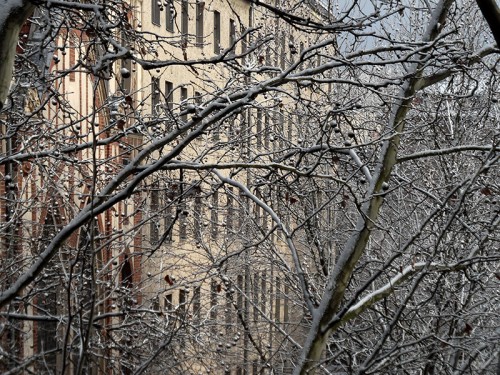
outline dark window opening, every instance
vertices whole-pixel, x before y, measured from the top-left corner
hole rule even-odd
[[[231,234],[233,230],[234,221],[233,219],[234,215],[233,194],[233,189],[234,188],[230,187],[228,189],[226,206],[227,204],[226,217],[226,227],[228,234]]]
[[[202,204],[201,193],[199,189],[196,191],[196,195],[194,199],[194,213],[193,217],[194,223],[194,237],[197,242],[201,242],[202,238],[201,228],[202,228],[201,222],[202,220]]]
[[[150,205],[150,244],[154,245],[158,244],[159,240],[159,234],[158,217],[157,217],[159,209],[159,186],[157,181],[151,186]]]
[[[286,48],[286,39],[284,34],[282,34],[280,38],[280,42],[281,46],[280,47],[280,63],[281,69],[285,69],[286,63],[286,55],[287,57]]]
[[[262,109],[257,109],[256,117],[257,115],[256,122],[256,146],[259,148],[263,147],[262,146],[262,118],[263,114],[262,113]]]
[[[218,232],[218,192],[214,190],[212,197],[211,218],[211,235],[213,239],[217,238]]]
[[[197,106],[201,106],[202,102],[202,96],[200,92],[195,91],[194,94],[194,99],[195,103]]]
[[[266,303],[267,287],[266,282],[267,276],[265,271],[262,272],[261,283],[261,304],[260,308],[263,314],[267,313],[266,312]]]
[[[193,298],[193,319],[194,323],[198,323],[200,322],[201,310],[201,287],[197,285],[194,289]]]
[[[258,309],[259,303],[259,277],[258,273],[254,273],[253,288],[253,297],[252,301],[254,305],[253,312],[253,318],[254,322],[258,321],[259,313]]]
[[[205,3],[202,1],[198,1],[196,4],[196,46],[198,47],[202,47],[204,42],[204,7]]]
[[[281,283],[280,279],[277,276],[276,281],[275,300],[275,320],[276,322],[280,322],[281,318],[281,297],[280,293]]]
[[[160,24],[161,3],[161,1],[159,0],[152,0],[152,23],[159,26]]]
[[[167,312],[172,312],[173,310],[173,298],[171,293],[170,293],[166,295],[165,294],[164,304],[165,302],[164,309]]]
[[[166,30],[170,32],[174,32],[174,26],[175,14],[176,16],[174,5],[172,0],[169,0],[166,6]]]
[[[122,69],[124,70],[121,75],[121,88],[124,94],[129,94],[131,91],[131,71],[132,69],[131,64],[131,60],[129,59],[123,59],[122,62]],[[128,71],[128,74],[124,73]]]
[[[229,47],[233,49],[232,52],[234,53],[235,51],[235,47],[232,45],[235,43],[236,39],[236,24],[234,20],[232,19],[230,19],[229,26]]]
[[[264,127],[264,145],[265,149],[269,149],[270,143],[270,135],[271,131],[270,126],[270,116],[272,116],[268,113],[265,114]]]
[[[159,84],[159,80],[157,78],[153,78],[151,88],[152,91],[151,96],[151,100],[152,112],[153,114],[157,114],[159,110],[160,99],[161,95]]]
[[[168,81],[165,81],[165,93],[166,99],[167,107],[171,112],[173,109],[173,83]]]
[[[179,298],[178,315],[182,318],[184,318],[186,313],[186,292],[184,289],[180,289],[179,292]]]
[[[288,284],[285,284],[285,294],[283,298],[283,303],[284,301],[283,308],[283,320],[286,324],[287,323],[290,321],[289,316],[289,297],[290,289]]]
[[[243,292],[244,288],[243,281],[243,275],[239,274],[237,277],[237,285],[238,289],[237,296],[237,304],[238,312],[241,313],[243,312]]]
[[[121,270],[121,283],[123,287],[128,289],[132,289],[133,285],[132,276],[132,268],[131,263],[127,254],[124,254],[124,258]]]
[[[217,305],[217,284],[215,280],[211,280],[210,291],[210,319],[214,322],[216,321],[217,315],[216,307]]]
[[[220,42],[221,44],[220,36],[221,38],[221,36],[220,13],[218,11],[214,11],[214,53],[219,54],[221,49]]]
[[[186,205],[183,201],[179,206],[180,211],[179,218],[179,236],[181,240],[183,240],[187,239],[187,220],[188,212],[186,208]]]
[[[186,45],[188,37],[189,29],[189,12],[188,14],[189,9],[189,5],[187,0],[182,0],[181,5],[181,32],[184,43],[184,45]]]
[[[187,106],[188,92],[187,88],[183,87],[181,89],[181,103],[180,108],[181,112],[185,112],[186,106]],[[187,114],[183,114],[181,117],[181,120],[185,122],[187,121]]]

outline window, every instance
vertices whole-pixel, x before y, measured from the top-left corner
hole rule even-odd
[[[194,94],[194,103],[196,107],[195,112],[195,113],[199,110],[202,105],[202,94],[199,92],[195,91]],[[201,140],[202,138],[200,137],[199,139]]]
[[[280,322],[281,318],[281,300],[280,296],[281,290],[280,292],[281,284],[280,280],[277,276],[276,281],[275,300],[275,320],[276,322]]]
[[[219,54],[221,49],[220,43],[221,31],[220,18],[220,14],[218,11],[214,11],[214,33],[213,31],[214,37],[214,53]]]
[[[204,42],[204,7],[205,3],[202,1],[198,1],[196,4],[196,46],[198,47],[202,47]]]
[[[253,318],[254,322],[258,322],[259,313],[258,309],[259,303],[259,274],[255,272],[254,276],[253,285],[253,297],[252,301],[254,306],[253,311]]]
[[[272,125],[272,132],[270,140],[272,143],[272,147],[273,151],[278,149],[278,144],[277,139],[280,134],[278,131],[279,129],[279,113],[277,112],[273,112],[275,113],[271,114],[272,118],[271,117]]]
[[[229,288],[226,292],[225,314],[226,335],[230,335],[231,333],[231,329],[233,321],[233,317],[232,296],[232,292]]]
[[[189,24],[189,16],[188,12],[189,8],[189,5],[187,0],[182,0],[181,5],[181,32],[183,39],[184,43],[187,43],[188,34],[189,32],[188,28]]]
[[[165,236],[165,240],[172,241],[172,236],[173,228],[176,218],[174,211],[174,200],[177,194],[177,185],[171,185],[167,190],[165,196],[166,207],[165,212],[165,232],[166,232]]]
[[[202,102],[202,96],[200,92],[195,91],[194,94],[194,101],[197,106],[201,106]]]
[[[75,82],[76,80],[76,76],[75,72],[74,67],[76,63],[76,46],[75,39],[70,33],[69,38],[69,61],[70,69],[69,78],[71,82]]]
[[[238,229],[240,232],[244,232],[245,228],[244,227],[245,222],[246,202],[246,198],[243,192],[239,191],[239,203],[240,205],[238,215]]]
[[[256,123],[256,127],[257,147],[260,148],[262,147],[262,118],[263,116],[262,109],[259,108],[258,107],[256,117],[257,115]]]
[[[270,66],[271,64],[271,51],[269,45],[266,49],[265,54],[265,64],[266,66]]]
[[[121,74],[121,88],[123,92],[123,93],[128,94],[131,92],[131,75],[130,73],[132,69],[131,64],[131,60],[129,59],[123,59],[122,62],[122,69],[126,69],[129,73],[130,74]]]
[[[151,302],[151,308],[156,312],[158,312],[160,308],[159,303],[159,299],[158,297],[154,297]]]
[[[125,94],[129,94],[131,90],[131,79],[132,65],[131,61],[128,57],[127,59],[121,59],[121,66],[122,70],[121,75],[121,81],[120,83],[121,89]],[[122,29],[120,35],[121,43],[125,48],[130,49],[132,44],[129,39],[130,39],[127,30]],[[70,48],[72,39],[73,40],[70,36]],[[74,60],[74,53],[73,56],[73,64],[75,63]],[[70,55],[70,61],[71,59],[71,53]],[[71,48],[73,50],[75,49]]]
[[[242,144],[242,154],[248,156],[250,152],[251,146],[252,122],[251,110],[247,108],[242,115],[241,132],[241,133],[244,138]]]
[[[179,293],[179,303],[178,308],[176,312],[179,322],[179,327],[182,327],[187,318],[187,310],[186,312],[187,301],[186,303],[187,294],[186,290],[180,288]],[[180,340],[179,342],[179,346],[182,350],[185,346],[185,340]]]
[[[242,53],[246,53],[248,45],[247,40],[249,37],[247,34],[242,40]],[[245,31],[245,29],[243,25],[241,25],[240,30],[241,31],[241,35],[244,35]]]
[[[258,375],[259,371],[258,373],[258,362],[257,360],[253,360],[252,363],[252,375]]]
[[[244,291],[243,275],[239,274],[237,277],[237,285],[238,289],[237,294],[237,303],[238,313],[243,314],[243,289]]]
[[[211,307],[210,314],[210,320],[215,321],[217,317],[216,307],[217,305],[217,284],[215,280],[211,280],[210,291],[210,309]]]
[[[194,289],[192,305],[193,305],[193,322],[195,323],[199,323],[200,319],[201,311],[201,287],[197,285]]]
[[[186,292],[184,289],[180,289],[179,292],[179,302],[178,313],[179,317],[184,318],[186,313]]]
[[[280,63],[281,69],[285,69],[286,63],[286,55],[287,57],[286,50],[286,41],[284,33],[283,33],[280,38]]]
[[[173,210],[172,203],[168,202],[167,203],[167,207],[165,211],[165,217],[164,221],[165,225],[165,232],[164,239],[167,241],[171,242],[172,240],[173,225],[175,221],[175,216]]]
[[[187,211],[185,202],[181,202],[183,203],[180,203],[179,226],[179,236],[181,240],[187,239],[187,219],[188,211]]]
[[[174,28],[175,10],[173,0],[169,0],[166,6],[166,30],[170,32],[174,32]]]
[[[214,141],[218,141],[220,138],[220,123],[215,123],[214,126],[212,133],[212,140]]]
[[[181,112],[184,112],[186,108],[188,96],[188,92],[187,88],[183,87],[181,89],[181,103],[180,108]],[[185,122],[187,121],[187,113],[181,116],[181,120]]]
[[[285,294],[283,300],[284,298],[283,315],[283,321],[286,323],[290,322],[289,321],[289,295],[290,291],[289,286],[288,284],[285,284]]]
[[[229,26],[229,44],[231,49],[232,47],[234,52],[235,51],[235,47],[232,45],[235,43],[236,39],[236,24],[234,20],[232,19],[230,19]]]
[[[38,353],[51,352],[50,354],[45,353],[43,357],[44,361],[45,370],[56,370],[56,355],[54,350],[57,348],[57,321],[40,321],[36,323],[37,331],[37,335],[36,348]],[[57,315],[57,307],[58,296],[56,292],[48,288],[44,282],[40,284],[44,288],[45,292],[40,294],[37,299],[37,306],[39,310],[52,316]]]
[[[295,43],[293,35],[290,35],[289,45],[290,53],[290,61],[293,61],[294,59],[294,55],[298,54],[297,53],[297,50],[295,46]]]
[[[218,192],[214,190],[212,197],[211,218],[211,234],[213,239],[217,238],[218,230]]]
[[[157,114],[159,109],[160,99],[160,94],[161,96],[159,85],[159,81],[157,78],[153,78],[152,82],[152,86],[151,90],[152,90],[151,96],[151,100],[152,114]]]
[[[270,130],[271,132],[270,125],[270,118],[271,114],[267,113],[265,114],[264,133],[264,147],[267,149],[269,149],[270,143]]]
[[[196,195],[194,199],[194,213],[193,217],[194,223],[194,237],[197,242],[201,242],[202,238],[201,229],[201,223],[202,219],[201,208],[202,204],[201,197],[201,192],[199,188],[196,192]]]
[[[159,235],[158,218],[157,218],[159,207],[159,186],[157,181],[151,186],[150,207],[150,245],[157,245],[159,241]]]
[[[233,230],[233,218],[234,214],[233,197],[233,189],[232,187],[228,187],[227,199],[226,203],[227,207],[226,216],[226,227],[228,234],[231,234]]]
[[[171,112],[173,109],[173,83],[168,81],[165,81],[165,91],[167,106],[167,107]]]
[[[261,208],[259,205],[255,205],[254,208],[255,222],[259,227],[261,224]],[[260,190],[256,190],[255,194],[256,196],[256,198],[261,199],[261,195]]]
[[[228,122],[228,126],[229,128],[227,134],[229,139],[228,140],[232,141],[236,134],[235,133],[236,123],[236,118],[237,117],[233,116],[226,122]]]
[[[276,134],[278,138],[279,136],[279,146],[281,150],[283,148],[284,128],[284,120],[285,122],[284,114],[282,109],[280,109],[278,115],[278,125],[277,123],[278,128]]]
[[[265,271],[262,272],[261,283],[261,294],[260,292],[261,298],[261,304],[260,308],[263,314],[267,313],[266,312],[266,307],[267,289],[266,280],[267,276]]]
[[[159,26],[160,24],[160,14],[161,0],[151,0],[152,2],[152,23]]]
[[[254,24],[253,22],[254,14],[254,8],[252,4],[249,9],[248,20],[248,24],[250,28],[252,28]]]
[[[165,294],[164,304],[165,302],[164,309],[167,312],[172,312],[173,310],[173,298],[171,293],[170,293],[166,295]]]
[[[124,257],[121,270],[121,283],[123,287],[127,289],[131,289],[133,287],[132,278],[132,269],[130,261],[128,257],[128,254],[124,254]]]

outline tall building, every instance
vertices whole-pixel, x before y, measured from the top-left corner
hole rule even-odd
[[[307,122],[315,127],[325,120],[306,112],[297,98],[316,99],[309,81],[296,76],[288,85],[272,86],[300,58],[313,69],[321,64],[322,54],[306,55],[311,35],[304,35],[266,9],[245,1],[143,1],[107,3],[101,8],[39,8],[22,30],[15,86],[9,111],[2,118],[2,250],[4,291],[39,262],[45,266],[2,314],[2,370],[20,373],[193,373],[237,374],[290,373],[303,330],[310,319],[296,297],[296,262],[283,250],[292,245],[303,251],[301,243],[292,243],[281,230],[329,202],[316,187],[287,175],[272,174],[272,164],[288,163],[293,168],[293,159],[283,157],[291,148],[305,147],[314,129],[298,125]],[[301,5],[314,17],[321,17],[321,5]],[[299,228],[308,241],[324,241],[317,233]],[[328,230],[329,217],[314,226]],[[325,54],[334,52],[334,42],[325,44]],[[274,4],[279,9],[286,10],[285,4]],[[326,163],[317,170],[329,171]]]

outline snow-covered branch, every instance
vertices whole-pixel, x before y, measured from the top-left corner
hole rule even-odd
[[[463,145],[442,149],[430,150],[420,151],[416,153],[408,155],[403,155],[398,157],[398,163],[402,163],[407,161],[436,156],[450,155],[451,154],[469,151],[496,151],[500,150],[500,147],[492,145]]]

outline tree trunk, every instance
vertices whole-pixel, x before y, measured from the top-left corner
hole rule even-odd
[[[28,1],[21,2],[9,0],[5,0],[0,4],[3,8],[0,14],[0,35],[3,35],[0,39],[0,110],[2,109],[9,92],[12,76],[13,67],[20,30],[23,24],[29,16],[34,11],[34,5]]]

